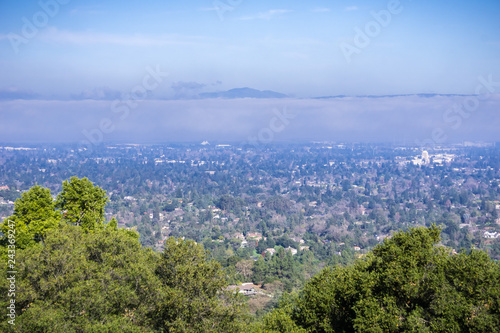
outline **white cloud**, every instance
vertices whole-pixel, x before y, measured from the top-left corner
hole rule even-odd
[[[203,37],[194,36],[166,35],[151,36],[138,34],[128,35],[123,35],[94,32],[80,32],[60,30],[54,27],[50,27],[40,34],[40,38],[47,41],[62,43],[81,44],[107,44],[127,46],[159,46],[179,44],[194,44],[201,41]]]
[[[286,13],[292,12],[291,10],[279,9],[274,9],[265,12],[261,12],[256,15],[255,15],[240,17],[240,20],[270,20],[276,16],[280,16]]]

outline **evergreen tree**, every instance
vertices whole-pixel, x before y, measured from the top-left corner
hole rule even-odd
[[[56,206],[63,214],[63,219],[68,222],[79,226],[88,231],[93,230],[104,222],[104,208],[108,200],[105,191],[99,187],[93,185],[91,181],[86,178],[80,179],[76,177],[71,177],[70,181],[63,181],[63,190],[58,196]]]
[[[7,236],[9,231],[9,225],[13,225],[13,230],[15,230],[16,248],[21,249],[25,248],[43,240],[47,231],[52,228],[56,227],[60,219],[60,215],[54,210],[55,206],[51,195],[50,190],[36,185],[29,190],[21,195],[21,198],[17,199],[14,205],[14,214],[3,221],[0,227],[1,231],[5,236],[0,240],[0,244],[6,246]]]
[[[401,232],[377,247],[363,260],[357,261],[354,266],[327,268],[309,281],[298,299],[284,316],[282,309],[278,319],[283,323],[287,323],[290,318],[299,326],[310,332],[450,332],[500,332],[500,264],[493,262],[483,251],[475,251],[453,255],[450,249],[436,245],[440,239],[440,230],[434,226],[430,228],[415,228],[405,232]]]
[[[16,316],[15,327],[3,319],[0,323],[0,331],[5,332],[220,332],[241,332],[243,321],[241,296],[228,290],[223,272],[218,264],[209,260],[202,246],[190,241],[167,239],[165,246],[165,252],[161,255],[141,246],[136,235],[122,229],[115,229],[112,222],[104,228],[98,228],[90,233],[77,226],[62,224],[48,231],[43,245],[33,246],[16,252],[17,265],[15,306]],[[6,269],[0,271],[0,294],[7,295],[10,287]],[[4,319],[10,301],[7,297],[1,297],[0,305]]]

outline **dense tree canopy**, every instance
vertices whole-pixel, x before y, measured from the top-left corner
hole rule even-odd
[[[447,248],[435,245],[439,242],[440,230],[436,227],[411,229],[407,232],[401,232],[377,247],[364,260],[358,261],[354,266],[327,268],[309,281],[293,305],[269,315],[268,320],[272,319],[270,329],[280,327],[279,331],[284,332],[294,331],[295,325],[310,332],[500,332],[500,265],[494,262],[482,251],[454,254]]]
[[[238,295],[227,289],[227,283],[225,279],[224,272],[219,264],[213,260],[208,260],[208,254],[201,246],[192,241],[185,241],[171,237],[165,241],[165,248],[155,272],[160,281],[164,296],[161,303],[157,305],[157,310],[154,316],[154,328],[159,329],[163,328],[172,331],[215,332],[238,332],[240,328],[242,315]]]
[[[77,225],[88,231],[102,226],[105,219],[104,208],[108,199],[104,190],[94,185],[86,178],[71,177],[70,181],[63,181],[63,190],[58,196],[55,202],[49,189],[36,185],[24,192],[14,205],[14,214],[3,221],[0,225],[0,229],[3,235],[0,239],[0,256],[5,257],[9,228],[11,233],[15,232],[15,245],[17,249],[23,249],[34,245],[38,242],[43,241],[47,231],[56,227],[62,220]]]
[[[104,206],[107,200],[105,192],[85,178],[72,177],[70,182],[65,182],[55,205],[49,190],[36,186],[26,192],[16,201],[14,215],[5,220],[1,226],[3,234],[0,246],[2,257],[6,257],[9,229],[15,234],[15,250],[9,249],[9,258],[15,259],[15,304],[16,319],[15,326],[4,320],[0,324],[0,331],[47,332],[215,332],[239,332],[243,321],[241,296],[228,290],[224,272],[218,263],[210,259],[202,246],[192,241],[170,238],[165,243],[165,249],[162,255],[140,245],[138,233],[117,228],[117,220],[113,218],[108,224],[104,224]],[[6,265],[2,265],[0,287],[0,294],[5,295],[12,293]],[[5,310],[10,301],[8,297],[1,297],[0,307]]]
[[[25,248],[33,244],[37,241],[43,240],[46,231],[57,226],[61,216],[55,210],[54,202],[49,189],[44,188],[37,185],[23,193],[20,198],[16,200],[14,207],[14,214],[3,222],[0,226],[1,231],[4,235],[8,235],[8,225],[15,223],[16,243],[17,248]],[[3,238],[0,242],[5,246],[6,238]]]
[[[16,330],[24,332],[156,332],[238,332],[242,323],[241,302],[239,296],[225,290],[227,286],[220,267],[214,261],[209,261],[203,248],[191,241],[167,239],[165,252],[161,255],[141,246],[137,238],[111,225],[90,233],[77,226],[62,224],[47,233],[45,242],[17,252],[16,301]],[[0,288],[1,295],[7,295],[8,284],[6,271],[2,270]],[[0,331],[8,332],[14,328],[3,319],[0,325]],[[2,297],[1,308],[6,309],[9,299]]]
[[[104,223],[104,209],[108,199],[104,190],[97,186],[94,186],[91,181],[86,178],[80,179],[76,177],[71,177],[70,181],[63,181],[63,190],[57,197],[56,207],[61,210],[66,221],[81,226],[86,230],[93,230],[98,225]]]

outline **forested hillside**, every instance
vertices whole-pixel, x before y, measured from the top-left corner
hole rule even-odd
[[[378,246],[363,259],[348,267],[335,267],[327,268],[311,279],[299,294],[283,302],[279,308],[266,316],[264,319],[263,330],[270,329],[281,332],[500,332],[500,265],[493,262],[483,251],[462,252],[456,255],[448,248],[438,245],[440,238],[440,230],[434,226],[430,228],[417,228],[395,234],[393,238]]]
[[[104,224],[103,208],[106,201],[105,192],[85,179],[75,178],[64,184],[55,206],[50,195],[50,191],[37,186],[25,193],[16,202],[14,215],[6,219],[1,226],[4,235],[1,240],[2,272],[0,287],[2,295],[13,294],[10,298],[2,297],[3,318],[10,313],[12,322],[3,319],[0,327],[3,332],[149,332],[153,331],[228,332],[238,332],[244,322],[241,297],[228,289],[223,271],[218,263],[209,259],[206,251],[193,241],[170,238],[166,241],[164,251],[160,254],[141,246],[138,233],[117,228],[116,219]],[[10,304],[14,304],[14,317],[9,308]],[[6,271],[7,259],[11,265]],[[15,277],[13,283],[8,277]]]

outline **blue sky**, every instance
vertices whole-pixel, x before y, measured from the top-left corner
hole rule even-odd
[[[154,94],[164,98],[174,94],[171,85],[175,82],[197,82],[203,91],[214,91],[246,86],[263,90],[268,89],[299,97],[347,94],[392,94],[425,92],[444,93],[471,93],[479,75],[500,75],[500,1],[395,1],[400,12],[391,15],[389,24],[375,31],[368,44],[347,60],[340,46],[344,43],[355,46],[356,27],[363,31],[374,22],[373,12],[386,11],[391,1],[277,1],[218,0],[194,1],[146,1],[140,2],[60,0],[42,0],[55,14],[44,21],[43,10],[37,1],[0,1],[0,71],[2,75],[0,89],[29,90],[37,94],[62,98],[105,87],[114,91],[126,91],[145,76],[145,66],[158,66],[170,75]],[[23,18],[39,25],[38,32],[13,46],[11,33],[23,37]]]
[[[443,130],[447,136],[434,136],[433,141],[487,140],[500,141],[498,112],[500,99],[500,1],[466,1],[462,0],[422,1],[403,0],[275,1],[240,0],[148,1],[140,2],[77,0],[0,1],[0,141],[89,141],[88,132],[107,141],[132,139],[142,141],[221,139],[242,140],[262,132],[273,118],[275,107],[300,111],[299,121],[276,135],[276,139],[372,140],[423,141]],[[473,95],[478,92],[489,95],[474,106],[474,112],[447,111],[455,105],[470,102],[465,97],[407,98],[368,100],[361,98],[315,102],[311,97],[339,95],[358,96],[428,93]],[[195,99],[199,93],[221,91],[240,87],[277,91],[291,97],[281,101],[207,101]],[[151,103],[135,101],[146,97]],[[66,132],[55,130],[67,125]],[[129,99],[132,93],[141,98]]]

